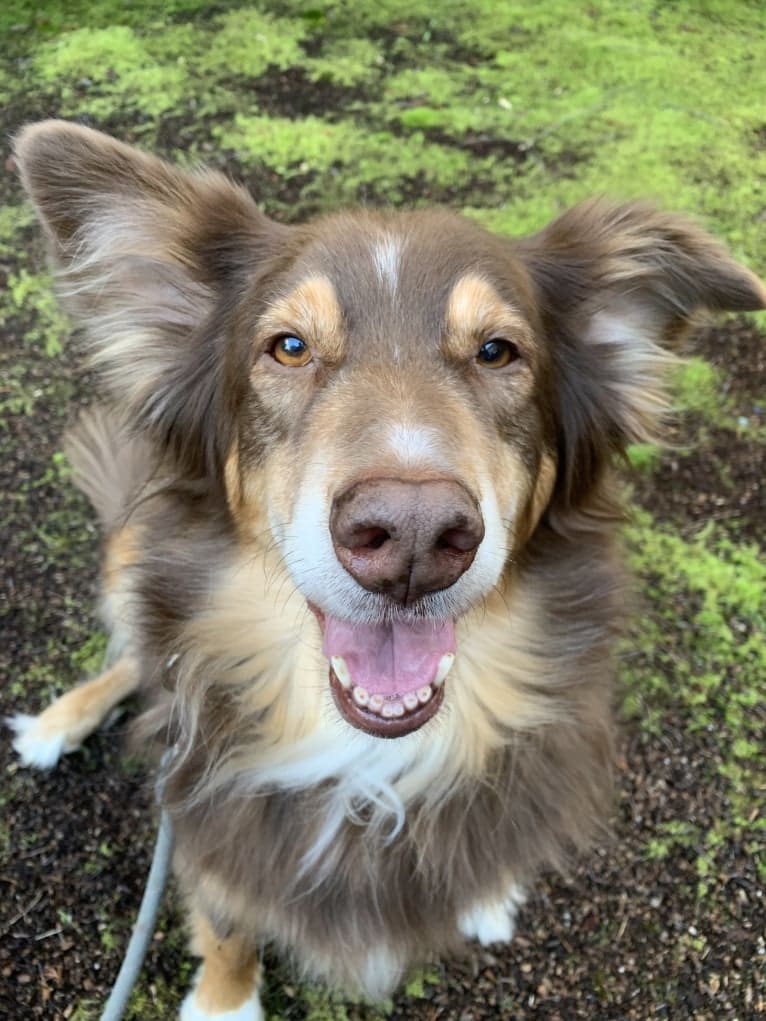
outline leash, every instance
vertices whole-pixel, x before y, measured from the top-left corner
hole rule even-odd
[[[162,895],[166,886],[171,864],[173,844],[172,826],[167,810],[161,810],[159,826],[149,873],[141,904],[121,967],[99,1021],[121,1021],[143,965],[150,942],[154,933]],[[155,792],[157,800],[160,805],[164,786],[164,768],[174,749],[168,749],[163,756]]]
[[[101,1021],[119,1021],[123,1016],[143,963],[154,931],[162,895],[167,882],[172,854],[172,829],[167,812],[162,811],[153,857],[141,905],[121,967],[101,1017]]]

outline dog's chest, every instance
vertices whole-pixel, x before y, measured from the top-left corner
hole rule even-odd
[[[365,945],[407,939],[416,934],[433,946],[457,937],[457,918],[467,905],[496,891],[509,869],[512,843],[505,842],[504,854],[488,824],[488,807],[479,796],[471,804],[461,799],[430,813],[418,806],[410,809],[398,834],[370,824],[363,806],[350,819],[332,798],[317,792],[277,793],[207,807],[204,813],[188,813],[178,824],[179,843],[190,877],[214,875],[214,889],[225,891],[219,924],[265,926],[271,936],[282,936],[286,942],[319,946],[328,939],[345,945]],[[216,905],[206,905],[212,915]]]

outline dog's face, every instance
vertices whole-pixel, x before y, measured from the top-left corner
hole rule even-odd
[[[52,122],[26,130],[16,147],[23,177],[49,231],[72,311],[88,328],[115,395],[165,449],[180,473],[205,474],[225,499],[239,543],[275,547],[321,627],[336,706],[351,724],[379,737],[411,733],[437,712],[456,650],[455,622],[506,581],[542,520],[562,531],[597,500],[609,458],[632,440],[649,438],[663,403],[662,377],[668,359],[659,344],[684,326],[699,306],[738,309],[764,307],[763,287],[704,234],[682,220],[636,205],[583,204],[534,237],[514,245],[449,212],[342,214],[290,229],[264,218],[246,194],[218,175],[189,175],[87,129]]]
[[[361,214],[328,219],[297,236],[292,259],[255,283],[238,311],[234,348],[246,383],[225,474],[229,502],[243,535],[259,535],[266,521],[299,589],[320,620],[336,703],[350,722],[378,735],[393,736],[416,729],[437,710],[455,651],[454,621],[481,601],[498,582],[509,559],[525,541],[548,500],[555,476],[555,435],[550,413],[550,357],[536,313],[530,277],[512,251],[472,225],[446,213],[381,217]]]

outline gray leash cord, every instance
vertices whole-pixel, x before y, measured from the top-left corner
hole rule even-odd
[[[159,827],[149,874],[138,914],[121,967],[101,1017],[100,1021],[121,1021],[136,983],[154,932],[161,899],[167,882],[172,856],[173,835],[168,812],[162,810]],[[159,802],[162,793],[163,777],[162,771],[157,786],[157,797]],[[166,764],[170,751],[163,756],[162,766]]]

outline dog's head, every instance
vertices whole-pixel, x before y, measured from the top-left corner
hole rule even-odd
[[[22,178],[47,228],[70,308],[86,329],[113,392],[139,428],[150,432],[182,474],[206,477],[220,493],[241,543],[276,544],[296,586],[320,622],[335,700],[348,722],[377,736],[395,736],[413,731],[437,711],[456,650],[455,622],[506,580],[544,517],[546,526],[565,531],[596,505],[609,459],[630,442],[650,438],[664,406],[664,348],[700,308],[743,310],[766,306],[762,284],[704,233],[684,220],[640,204],[584,203],[535,236],[519,242],[499,238],[452,212],[342,213],[296,227],[280,226],[263,215],[246,192],[214,172],[187,173],[88,129],[50,121],[24,130],[16,146]]]

